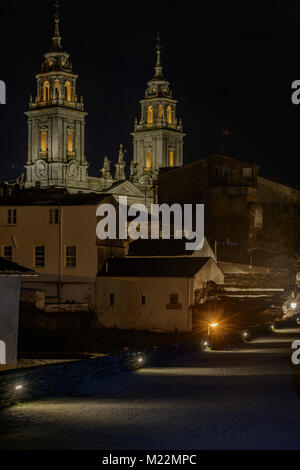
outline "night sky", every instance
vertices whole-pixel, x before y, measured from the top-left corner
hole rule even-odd
[[[225,153],[230,156],[259,164],[261,175],[292,186],[300,187],[299,165],[300,151],[300,107],[291,103],[291,82],[300,78],[300,2],[296,0],[248,2],[212,1],[207,2],[173,1],[148,2],[142,1],[65,1],[60,2],[62,46],[71,54],[74,72],[79,74],[77,94],[84,97],[85,109],[88,113],[86,131],[86,155],[91,164],[89,174],[99,176],[105,154],[115,163],[120,142],[128,149],[127,159],[131,159],[133,150],[131,133],[135,116],[139,116],[139,100],[143,98],[147,82],[154,74],[156,30],[161,32],[164,74],[171,83],[173,95],[178,101],[178,117],[182,117],[185,134],[184,163],[192,162],[220,149],[222,129],[230,129],[230,135],[226,138]],[[52,1],[11,1],[1,3],[1,45],[0,78],[7,84],[7,104],[0,106],[1,133],[0,148],[0,179],[9,179],[21,173],[27,157],[27,126],[24,112],[28,106],[29,94],[36,95],[35,73],[39,73],[43,54],[50,46],[54,28],[53,18],[54,10]],[[18,164],[17,170],[11,169],[12,164]]]

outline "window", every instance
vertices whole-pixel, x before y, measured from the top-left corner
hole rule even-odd
[[[68,149],[68,152],[73,152],[73,134],[70,130],[68,133],[68,141],[67,145]]]
[[[50,83],[47,81],[45,81],[43,85],[42,92],[42,97],[43,101],[49,101],[50,97]]]
[[[45,246],[35,246],[34,249],[34,267],[45,267]]]
[[[167,109],[167,122],[171,124],[172,124],[172,111],[171,106],[168,106]]]
[[[16,225],[17,221],[17,210],[15,209],[8,209],[8,224],[11,225]]]
[[[147,151],[146,154],[146,168],[149,169],[151,168],[151,151]]]
[[[252,177],[252,168],[250,167],[246,168],[243,168],[243,176],[246,177]]]
[[[2,249],[2,254],[3,258],[7,260],[12,261],[12,246],[3,246]]]
[[[219,177],[220,175],[221,177],[221,170],[220,166],[215,166],[215,176]]]
[[[41,148],[42,152],[46,152],[47,150],[47,131],[42,131],[41,134]]]
[[[76,267],[76,246],[68,246],[66,247],[65,248],[65,267],[68,268],[72,268]]]
[[[230,167],[228,166],[223,166],[223,175],[224,177],[228,177],[230,174]]]
[[[59,80],[56,80],[54,84],[54,99],[58,99],[60,94],[60,84]]]
[[[169,295],[169,302],[166,307],[168,308],[166,309],[179,310],[183,307],[182,306],[179,302],[179,299],[178,294],[174,293],[173,293]]]
[[[158,117],[159,121],[161,121],[163,117],[163,109],[162,105],[159,105],[158,110]]]
[[[172,149],[170,149],[169,156],[169,165],[170,167],[174,166],[174,150]]]
[[[58,224],[60,220],[60,210],[58,208],[54,208],[49,210],[49,223],[52,224]]]
[[[115,303],[115,297],[114,293],[110,293],[110,304],[112,307]]]
[[[179,304],[178,303],[178,294],[170,294],[169,299],[169,303],[173,305]]]
[[[254,227],[257,228],[262,228],[263,226],[263,209],[261,208],[257,208],[255,209],[254,222]]]
[[[142,294],[141,297],[141,303],[142,305],[146,305],[146,298],[144,294]]]
[[[153,106],[149,106],[148,108],[147,121],[148,124],[152,124],[153,122]]]
[[[71,85],[69,81],[66,81],[65,84],[65,100],[70,101],[71,101]]]

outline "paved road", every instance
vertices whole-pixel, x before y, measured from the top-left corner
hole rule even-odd
[[[299,329],[290,328],[253,339],[250,343],[233,350],[192,353],[170,362],[161,367],[149,368],[89,382],[83,385],[78,396],[37,401],[3,410],[0,417],[0,449],[182,449],[300,449],[300,403],[293,384],[291,368],[289,364],[289,347],[292,339],[299,337]]]

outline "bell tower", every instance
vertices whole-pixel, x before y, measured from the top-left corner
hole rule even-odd
[[[141,107],[141,112],[140,119],[135,121],[133,136],[134,154],[132,166],[136,174],[147,173],[153,180],[161,167],[180,166],[183,164],[183,139],[185,135],[182,131],[182,124],[181,119],[178,121],[176,114],[176,106],[177,102],[172,96],[172,92],[170,88],[170,83],[164,78],[163,69],[161,62],[161,51],[159,33],[157,39],[155,73],[153,78],[148,82],[148,86],[145,93],[145,98],[140,101]]]
[[[29,109],[26,113],[28,120],[28,156],[26,166],[26,179],[25,188],[34,187],[38,183],[40,187],[64,187],[71,190],[82,189],[88,186],[87,179],[87,171],[88,165],[85,155],[84,143],[85,115],[82,96],[79,102],[76,92],[76,83],[78,75],[74,74],[68,53],[64,51],[61,45],[61,39],[59,25],[58,3],[55,3],[56,11],[54,18],[55,27],[51,47],[45,54],[40,73],[36,75],[37,83],[37,92],[34,102],[30,96]]]

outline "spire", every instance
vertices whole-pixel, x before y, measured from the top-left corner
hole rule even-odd
[[[58,2],[58,0],[56,0],[54,4],[55,10],[54,18],[55,26],[54,35],[52,38],[53,43],[52,44],[50,51],[57,52],[62,50],[61,44],[61,38],[59,30],[59,10],[60,6]]]
[[[156,51],[157,55],[155,69],[155,73],[154,78],[157,79],[164,79],[163,74],[162,72],[163,68],[161,64],[161,53],[160,38],[160,34],[161,33],[157,32],[157,38]]]

